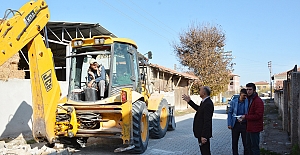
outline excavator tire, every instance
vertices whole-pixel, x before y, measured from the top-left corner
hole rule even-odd
[[[135,146],[130,152],[139,154],[144,153],[147,148],[148,143],[149,139],[149,120],[148,111],[145,102],[141,101],[137,101],[133,103],[132,110],[133,131],[133,143]]]
[[[168,103],[166,99],[162,99],[162,100],[159,105],[158,110],[154,112],[151,112],[149,116],[151,117],[149,118],[151,130],[150,131],[150,137],[155,139],[159,139],[164,137],[167,131],[168,127],[169,120],[168,122],[169,116],[168,118],[169,112]]]

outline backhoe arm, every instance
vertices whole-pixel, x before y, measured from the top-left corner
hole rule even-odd
[[[32,94],[33,120],[32,134],[36,141],[42,141],[46,140],[50,143],[54,142],[56,137],[55,132],[56,112],[57,104],[60,98],[61,91],[55,74],[52,51],[46,47],[40,32],[46,25],[50,17],[48,6],[43,0],[38,0],[36,1],[31,1],[22,6],[19,11],[16,11],[13,17],[7,20],[0,22],[0,65],[1,65],[25,46],[27,45],[28,50],[28,54],[30,74]]]
[[[0,64],[1,66],[4,62],[15,54],[36,37],[40,32],[46,25],[49,20],[50,15],[48,7],[44,1],[39,0],[35,2],[33,1],[27,3],[21,7],[19,11],[15,12],[13,17],[7,20],[1,21],[0,22]]]

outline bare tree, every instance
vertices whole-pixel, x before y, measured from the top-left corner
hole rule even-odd
[[[187,66],[198,78],[199,76],[199,81],[193,85],[196,90],[202,85],[206,85],[211,87],[213,94],[211,95],[216,95],[227,90],[230,79],[229,75],[232,71],[232,67],[231,60],[224,57],[225,34],[219,26],[212,26],[209,24],[204,24],[200,25],[192,24],[188,29],[180,34],[180,43],[173,43],[174,51],[178,58],[180,62],[183,66]]]

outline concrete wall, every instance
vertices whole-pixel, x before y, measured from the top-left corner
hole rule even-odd
[[[281,109],[282,113],[282,121],[283,129],[284,131],[288,131],[289,129],[288,130],[289,126],[288,107],[289,107],[288,104],[288,89],[287,80],[284,80],[283,83],[283,96],[282,111]]]
[[[282,120],[283,130],[288,132],[289,135],[291,140],[292,145],[300,144],[300,117],[299,113],[300,107],[299,109],[300,101],[300,72],[290,72],[290,77],[286,80],[283,81],[283,91],[276,91],[274,101],[275,99],[275,102],[278,107],[279,113],[282,117]]]
[[[169,103],[172,107],[173,106],[175,105],[174,92],[175,91],[169,92],[165,92],[161,91],[160,93],[164,94],[164,98],[168,101],[168,105]]]
[[[32,126],[32,98],[30,80],[28,79],[10,79],[7,81],[0,81],[0,115],[1,113],[0,122],[1,126],[0,127],[0,138],[8,137],[13,136],[17,136],[21,133],[24,135],[30,135]],[[62,93],[63,97],[67,95],[68,87],[68,82],[59,82],[61,86]]]
[[[284,94],[287,94],[286,90],[282,90],[278,91],[279,90],[275,91],[274,96],[274,100],[275,104],[278,108],[278,112],[279,116],[281,116],[283,128],[284,131],[287,131],[288,125],[288,111],[287,113],[288,106],[288,102],[285,102],[284,99]],[[285,89],[287,89],[286,87]]]
[[[298,137],[299,139],[298,133],[298,124],[299,114],[298,116],[299,110],[299,103],[300,97],[299,99],[300,85],[300,73],[292,73],[291,78],[291,107],[293,107],[289,110],[291,110],[291,143],[294,144],[298,143]]]

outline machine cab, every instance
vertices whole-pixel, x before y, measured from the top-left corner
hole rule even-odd
[[[95,101],[100,100],[101,89],[99,87],[99,79],[96,77],[101,76],[102,81],[104,78],[105,85],[104,94],[104,98],[120,94],[121,89],[127,87],[139,92],[141,91],[139,71],[138,66],[137,47],[133,40],[118,38],[113,38],[109,36],[97,36],[87,39],[72,39],[72,53],[70,57],[71,59],[71,64],[69,89],[68,98],[75,101]],[[99,70],[92,67],[91,60],[96,61],[98,66]],[[90,82],[95,76],[96,79],[91,86]],[[94,74],[88,73],[91,70]],[[105,71],[105,77],[102,76]]]

